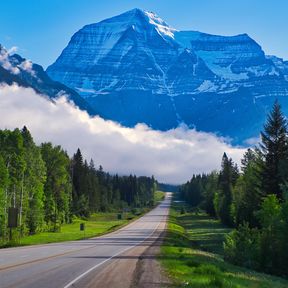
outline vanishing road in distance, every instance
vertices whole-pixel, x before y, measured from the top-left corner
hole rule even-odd
[[[23,288],[58,288],[79,287],[83,288],[96,287],[122,288],[131,286],[131,280],[135,275],[135,268],[139,259],[144,251],[157,240],[165,228],[171,200],[171,193],[166,193],[165,200],[154,209],[137,220],[118,230],[100,237],[83,240],[41,245],[2,249],[0,251],[0,288],[12,287]]]

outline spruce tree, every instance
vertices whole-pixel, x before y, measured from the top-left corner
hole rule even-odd
[[[79,200],[81,196],[82,193],[83,195],[83,187],[82,185],[84,181],[84,162],[82,154],[79,148],[78,148],[76,153],[74,155],[72,161],[72,200],[73,198],[72,205],[72,213],[78,215],[79,215],[78,206]]]
[[[213,171],[215,172],[213,172],[207,176],[207,181],[204,188],[203,195],[204,200],[203,202],[203,206],[206,212],[211,216],[216,216],[216,213],[214,205],[214,199],[216,191],[217,191],[218,179],[219,176],[217,172]]]
[[[100,200],[99,181],[97,175],[97,171],[96,171],[94,163],[92,159],[91,160],[89,166],[88,181],[89,185],[88,185],[89,205],[89,210],[92,212],[96,212],[99,210],[100,204]]]
[[[243,174],[239,177],[233,190],[233,207],[234,221],[237,227],[241,224],[248,223],[250,227],[255,227],[259,226],[259,222],[257,218],[257,210],[259,210],[261,205],[263,196],[261,184],[261,174],[263,163],[261,155],[257,149],[255,150],[249,149],[244,155],[242,162],[242,168]]]
[[[273,106],[272,110],[268,116],[267,122],[264,126],[264,130],[261,134],[262,142],[260,147],[264,158],[264,164],[262,176],[263,189],[266,194],[275,194],[280,199],[284,199],[281,190],[281,186],[284,182],[284,179],[287,175],[287,155],[288,150],[287,147],[287,122],[282,112],[278,101],[276,101]]]
[[[225,152],[222,159],[221,171],[219,177],[219,181],[218,188],[219,186],[218,195],[218,206],[216,209],[221,220],[225,224],[231,226],[233,223],[231,215],[232,193],[232,189],[236,182],[238,174],[237,166],[233,163],[232,159],[227,157]]]

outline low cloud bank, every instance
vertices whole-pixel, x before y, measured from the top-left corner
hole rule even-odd
[[[145,125],[140,124],[133,128],[126,128],[114,122],[105,120],[99,117],[90,117],[87,113],[80,110],[66,101],[64,97],[57,100],[55,104],[36,94],[32,89],[22,88],[15,86],[0,86],[0,113],[1,117],[0,124],[1,129],[13,129],[17,127],[21,128],[25,125],[28,127],[37,143],[50,141],[54,144],[60,144],[71,156],[79,147],[87,159],[93,158],[96,165],[102,165],[106,171],[113,173],[155,176],[159,181],[169,183],[182,183],[190,179],[193,173],[209,172],[220,167],[222,155],[225,151],[235,161],[239,163],[244,151],[243,149],[231,146],[213,134],[200,132],[182,127],[164,132],[152,130]]]

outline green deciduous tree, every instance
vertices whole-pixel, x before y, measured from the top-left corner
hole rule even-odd
[[[8,170],[6,166],[3,158],[1,154],[0,155],[0,237],[4,235],[6,223],[6,212],[7,202],[6,204],[7,199],[6,198],[7,190],[9,183],[9,175]]]
[[[46,171],[45,162],[43,161],[40,148],[36,146],[30,133],[25,126],[22,131],[23,140],[25,152],[24,157],[26,163],[26,167],[24,175],[24,180],[22,194],[22,203],[20,211],[21,222],[26,225],[28,230],[30,234],[33,234],[42,228],[44,219],[44,184],[46,180]]]
[[[70,160],[66,152],[62,150],[61,146],[54,146],[50,143],[45,143],[41,145],[41,149],[42,157],[45,162],[46,166],[46,180],[44,188],[45,196],[45,220],[48,225],[53,224],[53,229],[57,230],[62,223],[69,222],[70,216],[71,193],[72,191],[70,175]]]
[[[125,207],[136,208],[147,207],[153,205],[154,193],[157,187],[157,183],[153,177],[136,177],[135,175],[125,176],[111,175],[103,170],[102,166],[97,170],[92,159],[88,165],[79,148],[71,160],[61,146],[55,146],[50,143],[41,144],[40,147],[35,144],[32,135],[25,126],[21,131],[17,128],[13,131],[7,130],[0,130],[0,233],[3,243],[8,239],[7,234],[8,207],[17,207],[19,212],[20,235],[33,234],[45,229],[51,231],[58,231],[62,223],[67,223],[71,221],[73,215],[88,218],[90,214],[99,211],[117,211]]]

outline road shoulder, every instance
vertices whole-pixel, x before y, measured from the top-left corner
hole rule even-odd
[[[159,261],[157,257],[160,253],[160,248],[163,242],[164,237],[166,232],[163,231],[157,240],[149,247],[145,250],[139,258],[137,262],[135,270],[134,270],[132,282],[130,288],[160,288],[171,287],[171,282],[161,266]]]

